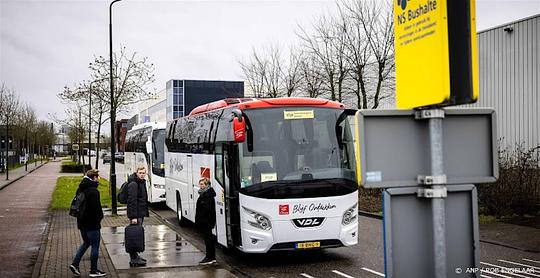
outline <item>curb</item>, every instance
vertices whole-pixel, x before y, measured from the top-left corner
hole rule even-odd
[[[29,174],[36,170],[40,168],[44,165],[48,163],[48,161],[41,164],[35,168],[31,170],[30,170],[23,175],[16,178],[12,180],[11,180],[6,184],[0,187],[0,191],[1,190],[5,188],[15,182]]]
[[[534,250],[515,246],[508,244],[502,243],[502,242],[485,239],[480,239],[479,242],[491,244],[513,249],[525,252],[536,253],[536,254],[540,253],[538,250]],[[382,220],[383,218],[381,215],[359,210],[359,215],[363,216]]]
[[[376,214],[370,212],[359,210],[358,215],[367,217],[374,218],[382,220],[384,216]]]
[[[520,251],[532,253],[536,253],[536,254],[540,253],[538,250],[533,250],[525,248],[523,248],[511,245],[496,241],[483,239],[481,239],[478,241],[485,243],[496,245],[508,248],[515,249]]]
[[[45,251],[49,241],[50,241],[50,231],[52,219],[52,215],[49,211],[48,217],[47,226],[42,238],[37,257],[36,258],[32,271],[31,278],[35,278],[39,277],[43,263],[44,263]]]

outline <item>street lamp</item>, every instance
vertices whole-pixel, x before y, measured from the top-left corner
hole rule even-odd
[[[114,140],[115,134],[115,119],[114,90],[113,70],[112,39],[112,7],[114,3],[121,1],[122,0],[115,0],[110,3],[109,9],[109,36],[110,76],[110,92],[111,104],[110,102],[111,110],[111,114],[110,118],[111,124],[111,152],[110,175],[111,197],[111,207],[113,215],[117,215],[116,196],[116,184],[115,161],[114,156],[116,151],[115,150],[115,144]]]

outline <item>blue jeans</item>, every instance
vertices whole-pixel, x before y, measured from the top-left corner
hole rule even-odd
[[[97,271],[97,263],[99,254],[100,234],[100,230],[89,230],[81,229],[80,231],[83,242],[80,246],[73,260],[72,264],[78,268],[83,255],[91,245],[91,271]]]

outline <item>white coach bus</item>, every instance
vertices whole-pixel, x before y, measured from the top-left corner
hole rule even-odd
[[[164,152],[165,130],[166,122],[151,122],[145,123],[135,126],[127,132],[125,142],[124,164],[126,171],[126,177],[134,173],[139,165],[145,166],[147,170],[147,184],[148,200],[150,203],[165,202],[165,182],[164,177],[165,175]]]
[[[358,240],[358,191],[356,161],[352,136],[347,116],[354,115],[355,110],[346,110],[342,104],[322,99],[294,98],[279,98],[275,99],[226,99],[197,107],[186,117],[175,119],[167,124],[165,160],[167,166],[165,170],[166,205],[176,211],[179,222],[194,221],[196,203],[198,196],[198,180],[202,177],[208,177],[216,193],[216,226],[214,232],[220,245],[239,249],[249,253],[263,253],[276,250],[291,250],[314,249],[356,245]]]

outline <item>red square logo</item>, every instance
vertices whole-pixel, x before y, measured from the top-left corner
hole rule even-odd
[[[279,205],[279,215],[289,215],[289,205],[287,204],[285,205]]]

